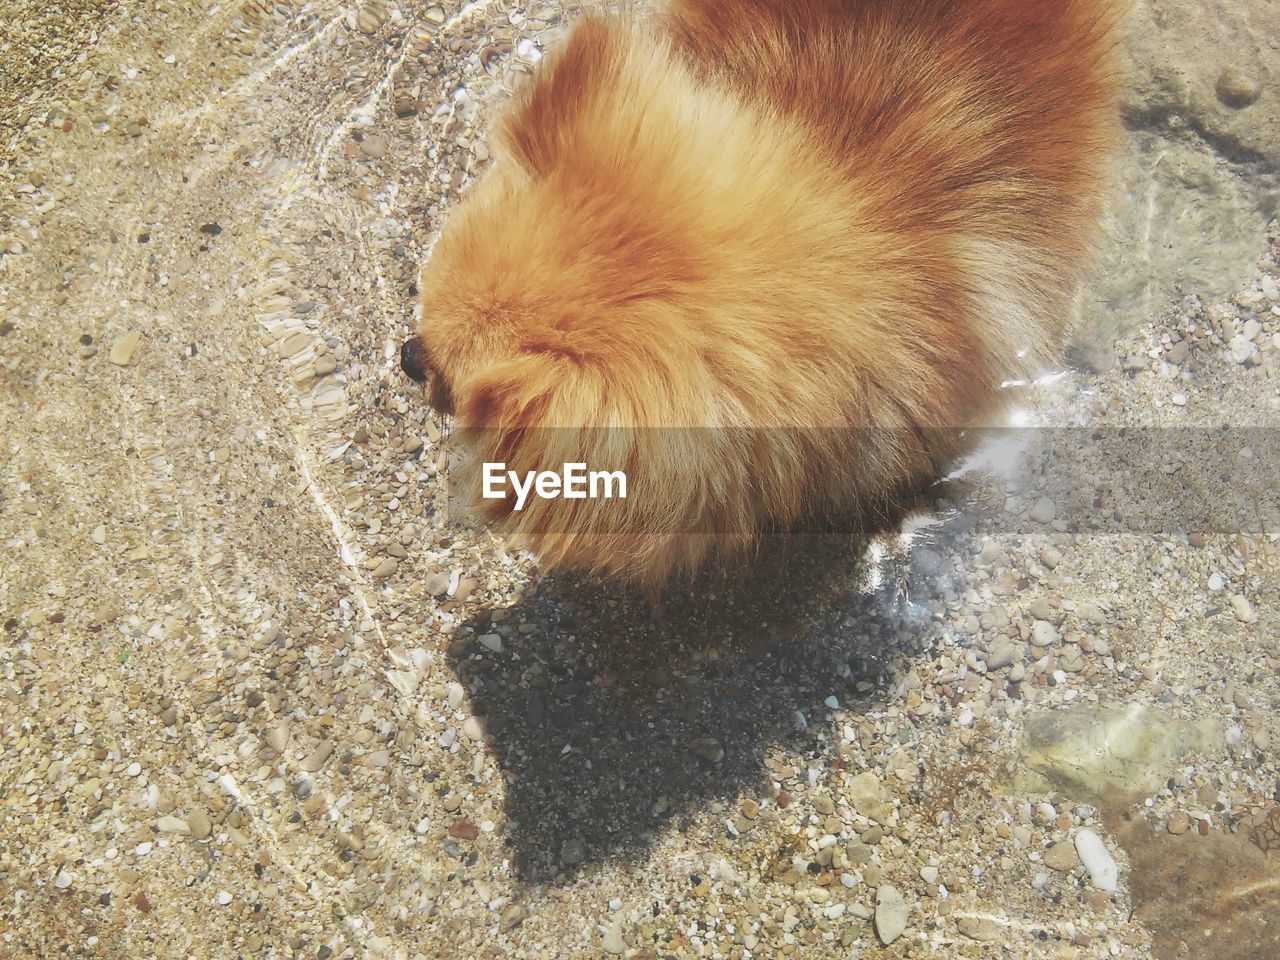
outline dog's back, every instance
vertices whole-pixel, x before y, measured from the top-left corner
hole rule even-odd
[[[811,131],[811,143],[848,171],[884,224],[893,224],[925,245],[942,240],[936,252],[958,258],[973,287],[981,288],[1004,329],[987,331],[990,347],[1006,357],[1054,341],[1096,233],[1116,124],[1114,80],[1110,66],[1114,24],[1123,0],[674,0],[665,10],[665,25],[691,64],[710,82],[728,85],[749,101],[764,105]]]

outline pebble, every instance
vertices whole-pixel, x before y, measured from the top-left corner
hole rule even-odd
[[[282,753],[287,745],[289,738],[289,729],[287,724],[281,723],[269,728],[265,736],[266,741],[269,747],[278,753]]]
[[[1238,334],[1231,339],[1229,347],[1232,358],[1237,364],[1244,364],[1252,360],[1257,351],[1255,344],[1242,334]]]
[[[172,833],[189,834],[191,831],[187,821],[175,816],[167,815],[159,818],[156,824],[157,830],[162,833]]]
[[[964,916],[959,919],[957,925],[961,934],[976,941],[989,942],[998,939],[1000,932],[1000,927],[996,922],[986,917]]]
[[[1077,854],[1077,847],[1070,840],[1056,842],[1043,853],[1043,861],[1046,866],[1056,871],[1065,872],[1072,870],[1076,867],[1079,861]]]
[[[386,138],[380,135],[374,134],[365,137],[361,142],[359,149],[366,156],[370,158],[376,159],[384,157],[388,151],[389,147]]]
[[[445,573],[431,573],[426,576],[424,580],[424,587],[427,593],[434,597],[440,597],[446,594],[449,588],[450,578],[449,574]]]
[[[357,14],[356,23],[357,29],[364,34],[374,34],[386,19],[386,11],[380,3],[375,2],[363,6]]]
[[[379,580],[386,579],[392,576],[398,568],[398,561],[392,557],[386,557],[373,569],[372,574],[373,578]]]
[[[1037,620],[1032,624],[1030,639],[1032,645],[1043,648],[1054,645],[1059,639],[1058,631],[1050,622],[1042,620]]]
[[[199,808],[194,808],[188,814],[186,819],[192,838],[199,840],[204,839],[210,836],[212,832],[212,822],[206,813]]]
[[[470,821],[465,819],[457,819],[448,829],[448,835],[455,838],[469,841],[473,841],[477,839],[479,835],[479,829],[477,825]]]
[[[909,907],[900,892],[891,885],[882,885],[877,889],[874,923],[877,936],[885,945],[892,944],[905,930],[909,914]]]
[[[1056,516],[1056,506],[1053,500],[1046,498],[1040,498],[1031,510],[1029,515],[1030,519],[1038,523],[1047,524],[1054,520]]]
[[[333,752],[334,746],[330,740],[323,740],[305,757],[300,761],[299,766],[304,772],[316,772],[322,768]]]
[[[1260,81],[1246,74],[1236,67],[1232,66],[1223,70],[1215,84],[1215,91],[1219,100],[1224,104],[1235,109],[1242,109],[1251,105],[1260,98],[1262,86]]]
[[[701,737],[691,741],[688,746],[690,752],[713,763],[719,763],[724,759],[725,753],[720,743],[714,737]]]
[[[872,771],[864,771],[853,778],[848,785],[847,797],[857,812],[871,820],[883,824],[889,818],[889,806],[885,803],[883,788],[879,777]]]
[[[626,944],[619,925],[615,922],[608,927],[605,931],[602,940],[602,945],[605,952],[612,955],[618,955],[623,953],[626,949]]]
[[[70,887],[73,881],[72,877],[65,869],[61,869],[56,875],[54,879],[54,886],[58,889],[64,890]]]
[[[1235,614],[1238,620],[1243,623],[1250,624],[1255,623],[1258,618],[1257,613],[1250,601],[1242,595],[1236,594],[1231,596],[1230,601]]]
[[[468,739],[474,742],[478,742],[483,740],[485,735],[485,729],[483,721],[478,717],[473,715],[467,718],[462,725],[462,732]]]
[[[228,891],[222,890],[224,891],[218,891],[215,899],[218,904],[224,906],[228,905],[233,901],[233,897]]]
[[[1001,640],[994,645],[986,660],[987,670],[997,670],[1007,666],[1013,662],[1017,654],[1017,650],[1013,643],[1006,640]]]
[[[1166,828],[1169,833],[1176,836],[1186,833],[1190,826],[1190,821],[1185,813],[1179,811],[1174,813],[1167,823]]]
[[[522,923],[528,916],[527,910],[523,906],[516,904],[511,904],[504,909],[500,917],[499,926],[500,932],[507,932]]]
[[[125,771],[125,774],[130,777],[135,777],[139,776],[142,770],[141,764],[135,761],[129,764]]]
[[[561,863],[567,866],[575,866],[584,862],[587,855],[585,843],[579,838],[571,838],[563,844],[560,857]]]
[[[129,366],[133,361],[141,339],[141,331],[133,330],[120,335],[113,340],[108,357],[110,363],[119,366]]]
[[[1112,892],[1116,890],[1118,885],[1118,868],[1115,862],[1096,833],[1087,828],[1079,830],[1075,838],[1075,847],[1080,860],[1088,871],[1093,884],[1102,891]]]

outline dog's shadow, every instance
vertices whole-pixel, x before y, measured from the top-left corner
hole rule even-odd
[[[661,607],[615,588],[566,579],[543,580],[513,608],[484,611],[462,627],[450,649],[451,665],[470,692],[473,711],[484,719],[487,744],[504,772],[507,796],[505,834],[517,876],[530,883],[573,874],[609,858],[639,858],[669,822],[707,812],[710,801],[725,800],[725,830],[735,811],[730,806],[737,795],[765,788],[765,756],[781,744],[793,755],[818,754],[820,738],[830,736],[829,698],[855,711],[879,693],[894,664],[918,642],[926,614],[912,608],[905,582],[876,582],[879,567],[868,553],[869,535],[799,539],[765,546],[759,561],[730,581],[711,577],[664,597]],[[928,549],[886,565],[906,578],[928,574]]]

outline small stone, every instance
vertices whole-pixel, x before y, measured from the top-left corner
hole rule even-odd
[[[113,340],[108,357],[110,363],[119,366],[129,366],[135,358],[136,351],[141,339],[141,331],[134,330],[118,336]]]
[[[813,802],[813,806],[816,812],[821,815],[826,816],[832,815],[835,809],[833,801],[827,795],[823,794],[815,798]]]
[[[1052,617],[1053,608],[1047,600],[1043,598],[1038,598],[1029,605],[1028,611],[1032,617],[1036,619],[1047,620]]]
[[[1031,510],[1029,515],[1030,519],[1038,523],[1045,524],[1049,523],[1056,518],[1056,505],[1050,498],[1040,498]]]
[[[130,777],[135,777],[139,776],[142,770],[140,763],[135,761],[129,764],[125,771],[125,774]]]
[[[923,881],[928,884],[932,884],[937,883],[939,875],[939,871],[937,867],[931,865],[923,867],[920,871],[920,876]]]
[[[1243,334],[1238,334],[1231,339],[1229,346],[1231,355],[1234,361],[1239,364],[1244,364],[1252,360],[1257,351],[1256,345]]]
[[[389,578],[395,573],[398,568],[398,561],[392,557],[386,557],[373,569],[372,574],[373,578],[377,580],[381,580]]]
[[[462,725],[462,732],[468,739],[474,742],[478,742],[483,740],[485,736],[485,727],[482,719],[474,715],[467,718]]]
[[[199,231],[200,232],[209,236],[215,237],[221,234],[222,230],[221,226],[215,222],[209,222],[200,226]]]
[[[1066,872],[1073,870],[1079,862],[1076,846],[1070,841],[1061,841],[1049,847],[1043,854],[1043,861],[1046,866],[1055,871]]]
[[[860,840],[849,842],[846,847],[846,856],[850,864],[855,866],[865,864],[870,862],[873,856],[873,852],[870,846]]]
[[[909,914],[909,907],[899,891],[891,885],[883,885],[877,890],[874,923],[877,935],[884,944],[891,944],[905,931]]]
[[[374,34],[386,19],[386,12],[380,3],[375,2],[363,6],[357,14],[356,25],[359,31],[366,34]]]
[[[626,944],[619,925],[615,922],[608,927],[605,931],[602,940],[602,946],[605,952],[612,955],[618,955],[624,953],[626,949]]]
[[[224,891],[218,891],[215,898],[218,904],[224,906],[228,905],[233,901],[233,897],[228,891],[222,890]]]
[[[54,884],[55,888],[62,890],[68,889],[71,885],[73,881],[72,877],[65,869],[61,869],[56,875],[54,879]]]
[[[1215,84],[1215,91],[1219,100],[1224,104],[1235,109],[1242,109],[1251,105],[1260,98],[1262,86],[1260,82],[1233,66],[1222,71]]]
[[[333,752],[334,746],[330,740],[322,740],[299,764],[300,768],[307,772],[316,772],[322,768]]]
[[[712,737],[700,737],[690,742],[688,746],[689,751],[696,755],[713,763],[719,763],[725,758],[724,750],[718,741]]]
[[[1030,638],[1032,645],[1040,648],[1051,646],[1057,642],[1059,638],[1058,630],[1050,622],[1043,620],[1037,620],[1032,625]]]
[[[986,664],[988,670],[997,670],[1007,666],[1013,662],[1017,653],[1016,646],[1005,639],[996,643],[987,657]]]
[[[496,654],[503,652],[504,647],[502,637],[497,634],[483,634],[478,639],[480,644],[486,649]]]
[[[427,593],[432,596],[437,597],[443,596],[447,593],[450,581],[450,576],[446,573],[432,573],[427,575],[424,581],[424,586]]]
[[[1166,826],[1167,832],[1175,836],[1186,833],[1190,826],[1190,821],[1185,813],[1178,810],[1169,820]]]
[[[162,833],[177,833],[186,835],[191,832],[188,823],[184,820],[175,816],[169,815],[160,817],[156,824],[157,830]]]
[[[376,159],[384,157],[388,151],[389,147],[388,143],[385,137],[377,134],[373,134],[365,137],[361,142],[359,149],[366,157]]]
[[[336,370],[337,366],[336,359],[330,355],[325,355],[318,358],[315,362],[314,366],[315,376],[319,377],[328,375]]]
[[[1092,830],[1082,829],[1075,836],[1075,846],[1080,860],[1088,870],[1091,880],[1098,889],[1108,892],[1116,891],[1118,884],[1118,867],[1099,837]]]
[[[287,745],[289,738],[289,729],[286,723],[280,723],[268,729],[265,736],[266,741],[269,747],[278,753],[282,753]]]
[[[527,910],[523,906],[516,904],[511,904],[505,908],[500,916],[499,927],[500,932],[507,932],[522,923],[528,916]]]
[[[443,24],[446,18],[444,10],[437,6],[428,7],[424,14],[424,18],[430,23],[437,26]]]
[[[94,528],[91,534],[91,538],[94,543],[100,545],[105,544],[107,537],[107,532],[104,524],[100,524]]]
[[[885,823],[889,816],[889,807],[884,798],[883,788],[879,778],[873,771],[865,771],[853,778],[848,786],[847,796],[857,812],[871,820],[881,824]]]
[[[206,813],[201,808],[193,808],[187,815],[186,819],[192,839],[201,840],[210,836],[212,832],[212,822]]]
[[[561,863],[567,866],[576,866],[581,864],[585,861],[587,854],[585,843],[580,838],[571,838],[563,844],[560,857]]]
[[[1257,613],[1253,606],[1247,598],[1242,595],[1236,594],[1231,596],[1230,601],[1235,614],[1238,620],[1243,623],[1250,624],[1255,623],[1258,618]]]
[[[471,821],[464,819],[457,819],[448,829],[448,835],[455,838],[469,841],[473,841],[477,839],[479,835],[479,828]]]
[[[959,919],[957,925],[960,933],[971,939],[983,942],[995,941],[1000,935],[1000,928],[996,922],[986,917],[964,916]]]

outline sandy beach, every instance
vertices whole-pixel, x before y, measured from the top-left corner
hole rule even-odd
[[[709,577],[654,604],[610,586],[545,575],[531,558],[447,520],[448,430],[397,365],[413,316],[416,275],[452,205],[490,161],[486,132],[496,109],[572,22],[573,4],[138,1],[63,5],[0,0],[0,616],[0,957],[537,958],[1100,958],[1253,960],[1280,955],[1280,393],[1280,57],[1270,2],[1137,1],[1125,38],[1125,142],[1105,244],[1063,367],[1014,391],[1018,432],[934,491],[904,526],[868,542],[808,542],[768,552],[741,583]]]

